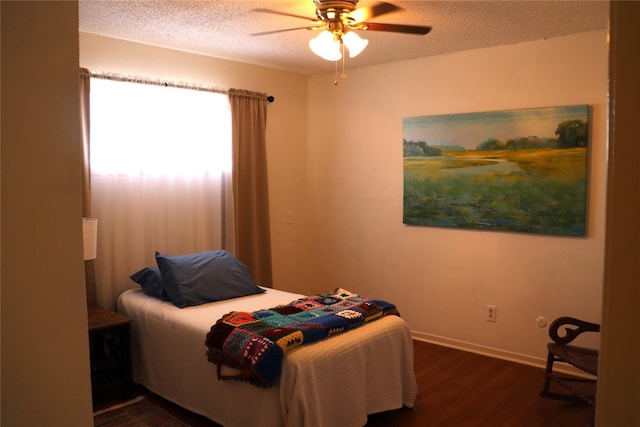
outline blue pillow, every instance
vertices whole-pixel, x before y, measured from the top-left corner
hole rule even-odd
[[[145,293],[168,302],[169,299],[163,287],[161,274],[159,268],[155,267],[146,267],[130,276],[130,278],[141,286]]]
[[[170,256],[156,252],[156,260],[161,273],[163,289],[174,305],[180,308],[265,292],[253,282],[251,270],[225,250],[218,250],[175,256]]]

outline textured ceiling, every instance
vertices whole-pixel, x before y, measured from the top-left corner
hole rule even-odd
[[[255,9],[266,9],[315,18],[314,0],[236,1],[129,1],[79,0],[80,31],[105,36],[305,74],[334,71],[334,64],[321,59],[309,51],[308,40],[318,34],[305,29],[258,36],[253,33],[308,26],[310,22],[297,17],[279,15]],[[347,58],[346,68],[352,68],[464,50],[542,39],[607,28],[608,24],[608,1],[391,1],[403,9],[370,20],[373,22],[425,25],[434,27],[428,35],[421,36],[382,32],[360,32],[361,36],[369,40],[369,46],[357,58]],[[359,6],[375,3],[362,0]]]

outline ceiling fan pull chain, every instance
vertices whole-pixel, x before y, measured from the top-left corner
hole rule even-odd
[[[338,79],[338,61],[334,61],[335,76],[334,81],[334,85],[337,86],[339,82]]]
[[[346,79],[347,76],[345,72],[345,60],[346,62],[345,55],[345,49],[344,44],[341,40],[342,50],[342,72],[341,77],[342,79]]]

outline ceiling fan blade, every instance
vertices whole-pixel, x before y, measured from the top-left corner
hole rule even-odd
[[[276,15],[287,16],[302,19],[313,22],[319,22],[317,19],[308,17],[309,16],[305,16],[283,12],[275,10],[263,8],[257,8],[252,10],[256,12],[275,14]]]
[[[284,29],[261,32],[260,32],[249,34],[252,36],[258,36],[267,35],[285,32],[294,31],[303,29],[312,30],[316,30],[321,28],[323,27],[315,26],[308,26],[306,27],[300,27]]]
[[[400,24],[374,23],[366,22],[361,22],[360,25],[366,28],[367,31],[379,31],[394,32],[411,34],[424,35],[428,34],[433,27],[427,26],[408,25]]]
[[[395,11],[402,10],[402,8],[393,4],[384,2],[378,2],[370,6],[366,6],[358,8],[349,13],[348,17],[352,19],[356,22],[360,22],[368,20],[374,17],[380,16]]]

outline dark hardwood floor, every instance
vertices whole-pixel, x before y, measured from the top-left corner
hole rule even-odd
[[[543,370],[538,368],[414,340],[415,369],[418,386],[418,394],[414,408],[404,408],[370,416],[366,427],[387,427],[391,426],[414,427],[586,427],[593,425],[593,408],[586,404],[547,399],[539,396],[543,380]],[[163,408],[192,427],[215,427],[219,425],[205,418],[187,411],[141,388],[141,391],[150,401]],[[595,393],[595,386],[588,384],[591,392]]]
[[[422,342],[414,341],[415,369],[419,390],[415,406],[411,409],[404,409],[369,416],[368,427],[395,426],[416,427],[585,427],[592,425],[593,409],[585,403],[574,403],[543,398],[539,396],[543,381],[543,369]],[[595,394],[595,386],[590,383],[590,391]]]

